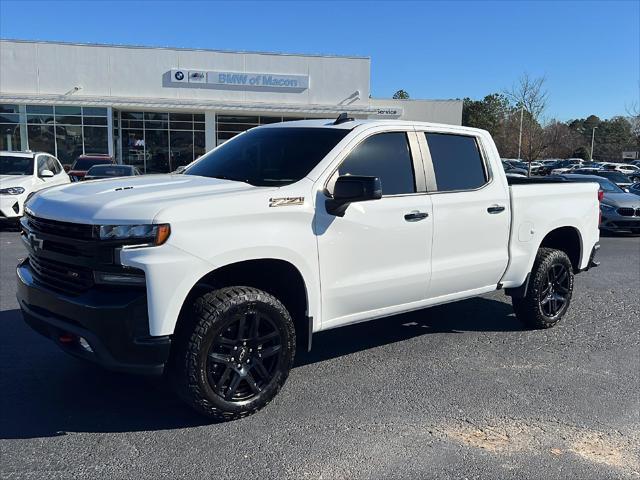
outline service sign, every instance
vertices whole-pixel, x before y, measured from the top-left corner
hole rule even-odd
[[[376,110],[374,114],[375,117],[384,118],[399,118],[403,113],[403,109],[400,107],[376,107]]]
[[[309,76],[305,75],[246,72],[190,70],[184,69],[172,69],[170,73],[170,85],[178,87],[186,86],[193,87],[244,90],[278,90],[301,91],[309,89]]]

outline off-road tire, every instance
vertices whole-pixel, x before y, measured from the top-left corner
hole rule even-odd
[[[540,248],[537,253],[531,273],[526,295],[521,298],[512,298],[513,307],[517,318],[529,328],[536,329],[544,329],[552,327],[562,319],[569,307],[573,291],[574,279],[572,264],[565,252],[548,248]],[[555,294],[560,296],[560,289],[566,298],[556,313],[551,315],[543,302],[549,298],[547,294],[550,282],[549,278],[551,269],[566,271],[567,275],[562,288],[556,287],[559,292]],[[550,294],[554,294],[553,287]]]
[[[178,395],[190,406],[198,412],[216,421],[237,419],[254,413],[268,404],[284,385],[293,363],[296,342],[294,324],[289,313],[280,301],[273,296],[256,288],[236,286],[212,291],[195,298],[190,309],[182,314],[189,316],[174,337],[174,353],[170,362],[168,376]],[[281,352],[271,365],[273,370],[273,376],[254,397],[243,401],[236,401],[223,398],[225,388],[211,384],[210,358],[212,345],[227,333],[243,311],[257,310],[268,316],[270,324],[279,335]],[[230,376],[240,376],[239,371],[235,369],[236,357]],[[243,364],[243,370],[247,367],[257,369],[257,365]],[[245,389],[251,385],[247,379],[243,378]],[[257,382],[252,379],[256,376],[255,370],[251,381],[257,389]],[[220,368],[227,369],[227,364],[222,364]],[[257,355],[255,352],[246,355]]]

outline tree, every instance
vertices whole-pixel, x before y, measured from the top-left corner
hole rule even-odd
[[[525,72],[509,91],[505,92],[506,96],[515,104],[515,109],[520,111],[522,122],[522,145],[521,156],[526,160],[530,162],[538,158],[543,154],[546,147],[544,140],[544,132],[540,123],[541,118],[547,106],[548,95],[544,87],[545,77],[536,78],[532,78]],[[518,130],[518,138],[520,133]]]
[[[545,156],[552,158],[566,158],[571,157],[580,146],[584,144],[582,136],[572,129],[565,123],[555,120],[551,120],[544,128],[545,146],[546,144]]]
[[[634,130],[633,118],[621,117],[623,116],[614,117],[608,120],[600,120],[596,115],[591,115],[585,119],[576,119],[568,122],[568,126],[581,140],[581,144],[590,152],[592,135],[594,135],[594,150],[593,155],[594,159],[607,161],[620,159],[622,150],[635,150],[638,145],[638,138]]]
[[[462,125],[488,130],[492,135],[496,135],[502,127],[506,116],[510,110],[509,100],[503,94],[497,93],[486,95],[483,100],[477,101],[466,98],[463,101]]]
[[[401,89],[394,93],[392,98],[395,99],[409,99],[410,97],[408,93],[405,90]]]
[[[572,158],[580,158],[586,161],[591,159],[590,158],[590,149],[585,146],[581,146],[574,150],[574,151],[571,155]]]

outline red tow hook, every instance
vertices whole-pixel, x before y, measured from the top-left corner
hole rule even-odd
[[[64,333],[60,335],[58,339],[60,343],[67,344],[75,343],[78,339],[79,338],[75,335],[68,333]]]

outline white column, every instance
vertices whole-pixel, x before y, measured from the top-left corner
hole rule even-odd
[[[26,105],[18,105],[19,113],[19,126],[20,130],[21,146],[14,146],[14,149],[19,149],[24,151],[29,149],[27,133],[27,126]]]
[[[115,152],[114,153],[113,136],[113,110],[110,105],[107,109],[107,117],[108,139],[108,152],[111,157],[114,158]]]
[[[216,147],[216,138],[217,134],[216,129],[216,118],[215,112],[211,111],[205,111],[205,147],[206,153]]]

